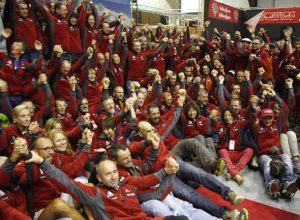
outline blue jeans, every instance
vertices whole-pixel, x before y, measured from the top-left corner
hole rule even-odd
[[[201,209],[208,213],[218,217],[222,217],[227,208],[223,206],[220,206],[214,203],[207,198],[197,192],[192,188],[185,184],[184,182],[192,181],[200,184],[204,186],[214,192],[219,194],[226,200],[228,200],[228,193],[231,192],[230,188],[223,184],[212,175],[190,164],[179,159],[176,160],[179,164],[180,168],[175,179],[173,190],[174,195],[193,204],[195,208]]]
[[[157,200],[150,200],[141,204],[142,209],[146,212],[154,216],[179,216],[183,215],[187,217],[192,220],[200,219],[203,220],[208,220],[217,219],[217,218],[203,211],[204,210],[194,208],[192,204],[182,200],[175,197],[171,194],[169,194],[163,201]]]
[[[296,180],[296,176],[294,175],[292,162],[290,156],[286,154],[282,154],[280,155],[279,155],[284,164],[285,168],[285,170],[282,176],[282,183],[286,184],[287,183],[291,183],[295,181]],[[260,168],[264,175],[264,183],[266,188],[268,188],[269,185],[272,180],[275,178],[270,175],[270,167],[271,157],[267,155],[263,155],[258,158],[258,163]]]

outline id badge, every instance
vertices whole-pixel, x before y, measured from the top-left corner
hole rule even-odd
[[[230,140],[229,143],[229,150],[234,150],[235,146],[235,140]]]

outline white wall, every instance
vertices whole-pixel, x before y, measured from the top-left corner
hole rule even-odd
[[[181,3],[181,12],[183,13],[187,13],[198,12],[199,8],[200,5],[200,12],[201,10],[201,4],[202,0],[182,0]]]
[[[215,0],[218,2],[228,5],[232,7],[239,8],[246,8],[246,9],[250,7],[249,4],[248,0]]]
[[[300,7],[300,0],[262,0],[264,1],[258,1],[257,6],[257,7],[262,8],[283,8],[296,7]]]
[[[163,9],[172,9],[172,7],[170,3],[166,0],[138,0],[138,6],[142,8],[143,7],[145,6],[148,7]]]

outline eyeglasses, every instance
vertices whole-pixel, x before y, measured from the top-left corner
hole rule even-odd
[[[55,150],[55,148],[53,147],[48,147],[44,148],[40,148],[37,150],[43,150],[48,153]]]

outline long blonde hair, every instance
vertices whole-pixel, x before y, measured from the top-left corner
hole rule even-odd
[[[56,118],[50,118],[46,121],[44,129],[45,131],[45,135],[48,136],[48,133],[52,130],[56,128],[54,127],[58,124],[61,124],[61,126],[63,125],[61,121],[62,120],[60,120]]]
[[[68,138],[65,133],[61,130],[57,129],[53,129],[51,130],[50,130],[46,136],[54,143],[54,139],[57,134],[61,134],[65,137],[67,144],[66,150],[65,153],[66,155],[73,154],[73,151],[70,143]]]

